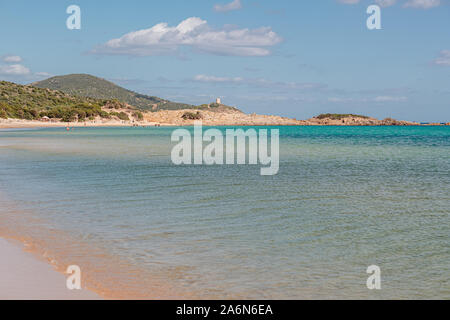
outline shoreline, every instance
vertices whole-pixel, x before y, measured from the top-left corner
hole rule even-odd
[[[0,129],[28,129],[37,128],[35,129],[44,128],[64,128],[68,127],[72,128],[91,127],[131,127],[136,126],[140,127],[144,126],[145,127],[166,126],[171,126],[166,124],[159,124],[151,122],[145,122],[137,124],[129,123],[123,123],[116,121],[104,122],[100,123],[94,122],[79,123],[77,122],[73,123],[53,122],[49,122],[26,120],[13,120],[9,119],[5,121],[0,121]]]
[[[104,278],[96,278],[91,272],[83,272],[85,264],[80,263],[82,290],[67,290],[66,283],[69,276],[64,270],[57,266],[61,260],[59,256],[46,257],[46,253],[52,248],[46,247],[37,248],[32,240],[22,240],[18,237],[0,234],[0,256],[8,258],[0,260],[0,300],[35,300],[39,301],[54,300],[58,301],[83,300],[89,301],[100,300],[144,300],[148,301],[165,300],[198,300],[199,296],[192,292],[180,287],[173,287],[165,281],[161,281],[156,274],[150,274],[139,268],[131,268],[119,262],[118,267],[125,268],[119,273],[129,275],[142,276],[146,287],[149,291],[144,293],[131,287],[123,286],[122,278],[118,283],[116,278],[118,269],[105,271],[105,273],[112,272],[113,278],[106,282]]]
[[[127,122],[122,123],[117,121],[110,121],[98,123],[98,122],[81,123],[77,122],[70,123],[56,122],[49,122],[26,120],[17,120],[8,119],[8,120],[0,121],[0,129],[33,129],[56,128],[79,128],[124,127],[181,127],[194,125],[194,122],[182,123],[169,123],[147,122],[141,122],[137,123]],[[306,123],[214,123],[204,122],[203,126],[214,126],[218,127],[225,126],[286,126],[334,126],[338,127],[355,126],[388,126],[390,125],[374,124],[376,125],[364,124],[336,124]],[[450,123],[442,124],[433,123],[427,124],[418,124],[410,124],[404,126],[416,126],[420,127],[441,126],[443,127],[450,126]]]
[[[103,248],[73,237],[63,231],[43,226],[35,227],[39,224],[45,223],[31,213],[15,208],[14,203],[7,199],[0,189],[0,200],[5,202],[5,212],[0,209],[0,256],[8,259],[0,259],[0,300],[168,300],[178,300],[193,299],[200,297],[191,290],[178,286],[173,280],[170,273],[162,273],[157,270],[148,270],[111,254]],[[66,270],[69,265],[76,265],[80,267],[81,273],[82,290],[67,290],[66,285],[67,277]],[[138,282],[129,279],[141,279]],[[23,213],[18,218],[17,212]]]
[[[9,239],[2,236],[0,238],[0,256],[8,258],[0,260],[0,300],[103,300],[103,298],[96,293],[88,289],[76,290],[69,290],[66,286],[66,277],[55,269],[52,265],[40,259],[34,254],[26,250],[26,246],[22,243],[16,240]]]

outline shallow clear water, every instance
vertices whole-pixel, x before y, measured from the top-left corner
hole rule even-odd
[[[0,207],[4,229],[29,232],[32,237],[49,240],[54,251],[66,251],[60,233],[103,251],[179,288],[193,292],[201,298],[408,298],[450,298],[450,127],[280,127],[280,170],[277,176],[259,176],[260,166],[174,166],[170,160],[172,128],[78,128],[68,134],[64,129],[0,130],[0,193],[9,201]],[[144,297],[154,297],[137,275],[119,275],[115,277],[118,292],[129,286],[144,286]],[[380,266],[382,274],[382,291],[368,291],[366,268],[374,264]],[[97,257],[72,242],[76,256],[68,257],[76,264],[80,261],[95,269]],[[107,264],[98,267],[104,273],[118,272]],[[21,219],[25,212],[35,219]],[[18,228],[27,223],[28,231]]]

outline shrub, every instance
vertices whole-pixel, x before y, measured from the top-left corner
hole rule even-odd
[[[190,112],[186,112],[182,115],[182,119],[187,120],[198,120],[202,119],[202,116],[200,112],[198,110],[197,113]]]
[[[121,120],[128,121],[130,120],[128,115],[124,112],[120,112],[118,116],[119,119]]]
[[[78,116],[78,120],[81,121],[85,120],[86,116],[86,112],[82,110],[78,110],[77,112]]]
[[[102,110],[103,111],[100,111],[99,115],[100,117],[109,119],[111,118],[111,114],[107,112]],[[89,118],[94,118],[93,116],[89,116]]]
[[[73,110],[69,110],[71,111],[66,111],[61,119],[62,122],[73,122],[77,119],[76,114],[77,113]]]
[[[142,121],[144,118],[143,114],[140,112],[138,111],[133,113],[133,117],[139,120],[140,121]]]
[[[39,118],[39,114],[38,110],[34,109],[33,109],[29,111],[31,112],[30,113],[34,119],[38,119]]]
[[[114,116],[120,119],[120,120],[129,121],[130,119],[126,113],[122,111],[121,113],[115,112],[111,112],[110,115],[113,116]]]
[[[27,120],[33,120],[34,118],[32,114],[27,110],[25,112],[24,110],[23,118]]]

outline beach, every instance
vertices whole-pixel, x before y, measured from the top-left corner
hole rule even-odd
[[[0,300],[94,300],[101,299],[98,295],[88,290],[69,290],[66,286],[66,276],[58,272],[49,264],[45,261],[41,260],[30,252],[26,252],[23,245],[19,242],[0,238],[0,276]]]
[[[190,126],[194,124],[194,120],[184,120],[182,117],[184,113],[192,111],[190,110],[169,111],[145,112],[143,121],[126,121],[111,119],[105,119],[97,118],[96,120],[83,122],[72,122],[68,123],[56,121],[47,121],[14,119],[0,119],[0,129],[27,128],[32,128],[85,127],[125,127],[138,126],[142,127],[169,126]],[[310,123],[293,119],[276,116],[258,115],[249,115],[238,112],[225,112],[221,113],[209,111],[202,111],[202,123],[207,126],[228,126],[232,125],[245,126],[261,126],[268,125],[272,126],[283,125],[312,125],[315,123]]]
[[[134,123],[129,121],[109,120],[103,120],[84,122],[73,122],[69,123],[61,122],[49,122],[32,120],[10,119],[0,119],[0,129],[32,128],[64,128],[68,127],[72,128],[85,127],[129,127],[135,124],[141,126],[154,126],[158,123],[143,121],[138,123]]]
[[[44,121],[36,120],[10,119],[0,119],[0,129],[27,128],[90,127],[129,127],[134,126],[145,127],[190,126],[194,125],[195,121],[201,121],[203,125],[208,126],[419,126],[419,123],[410,121],[400,121],[388,118],[381,120],[369,117],[359,117],[350,115],[346,117],[338,119],[326,118],[313,118],[305,120],[301,120],[273,115],[246,114],[236,110],[227,110],[219,112],[209,109],[198,111],[201,116],[198,120],[183,119],[184,114],[191,114],[194,110],[185,109],[187,110],[162,110],[155,112],[143,112],[143,119],[140,121],[135,120],[129,121],[114,119],[106,119],[98,117],[94,120],[67,123],[58,121],[58,119]],[[450,125],[450,123],[430,123],[425,126],[437,126]],[[132,112],[128,109],[117,110],[126,113],[132,119]]]

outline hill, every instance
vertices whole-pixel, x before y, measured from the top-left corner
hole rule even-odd
[[[307,119],[307,123],[311,125],[327,125],[340,126],[344,125],[349,126],[397,126],[416,125],[418,124],[413,122],[407,121],[399,121],[394,119],[388,118],[381,120],[366,116],[362,115],[348,114],[334,114],[328,113],[326,114],[322,114],[308,120]]]
[[[38,82],[32,83],[33,86],[41,88],[47,88],[60,91],[74,96],[95,98],[98,99],[115,99],[133,106],[142,110],[156,111],[161,110],[175,110],[192,108],[194,106],[186,104],[173,102],[153,96],[143,95],[121,87],[109,81],[87,74],[70,74],[72,75],[57,76]]]
[[[135,109],[117,100],[113,100],[89,98],[70,95],[61,91],[21,85],[5,81],[0,81],[0,118],[7,118],[33,120],[39,120],[45,117],[52,119],[56,119],[64,122],[79,121],[83,121],[86,119],[94,119],[97,117],[110,119],[115,118],[122,120],[129,120],[128,114],[116,111],[121,110],[127,110],[136,115],[136,118],[141,118],[142,114]]]

